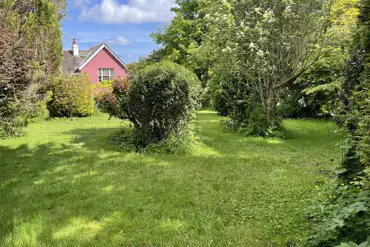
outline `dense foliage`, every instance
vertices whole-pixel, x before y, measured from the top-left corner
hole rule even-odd
[[[94,103],[93,98],[91,81],[89,76],[85,75],[67,75],[59,76],[54,78],[50,87],[52,94],[51,98],[48,102],[48,109],[51,116],[58,117],[83,117],[91,115],[94,111]]]
[[[62,57],[62,48],[60,22],[63,16],[64,0],[46,1],[48,0],[37,0],[35,1],[0,1],[0,54],[0,95],[1,121],[0,132],[2,136],[17,135],[21,133],[23,128],[31,118],[38,117],[46,113],[41,111],[45,110],[45,94],[48,82],[51,75],[58,73]]]
[[[112,80],[106,80],[101,82],[93,84],[92,85],[93,93],[94,97],[97,97],[109,92],[112,92],[113,88],[113,85],[114,81]]]
[[[135,127],[135,138],[140,146],[145,146],[150,143],[159,142],[168,138],[171,134],[180,135],[187,126],[192,117],[197,105],[197,95],[199,91],[198,79],[189,71],[183,67],[169,62],[163,62],[159,64],[152,65],[146,68],[133,78],[127,103],[127,114]]]
[[[332,113],[332,105],[343,79],[342,69],[348,56],[348,46],[358,10],[356,6],[358,0],[319,1],[300,1],[296,2],[282,1],[241,1],[177,0],[178,6],[173,9],[175,17],[168,27],[152,35],[156,41],[164,46],[153,53],[149,60],[158,61],[165,59],[181,64],[193,70],[201,80],[205,89],[204,98],[205,106],[209,105],[209,96],[215,109],[222,115],[228,114],[233,105],[240,105],[241,99],[245,104],[248,94],[235,98],[235,81],[241,81],[248,91],[258,95],[263,115],[272,115],[269,127],[281,124],[277,116],[288,117],[329,117]],[[242,129],[250,123],[237,118],[232,123],[236,129]],[[241,115],[246,110],[238,107],[242,111],[236,115]]]
[[[307,89],[303,83],[298,83],[300,84],[295,84],[283,92],[282,97],[277,106],[277,111],[279,115],[283,118],[312,118],[325,117],[330,114],[323,112],[326,104],[328,103],[328,96],[323,92],[316,92],[312,95],[308,95],[304,92]]]
[[[227,116],[229,113],[230,112],[229,107],[230,107],[228,103],[229,103],[230,99],[228,98],[230,97],[229,92],[226,88],[224,88],[215,92],[213,98],[214,102],[213,103],[214,110],[220,115],[223,116]]]
[[[199,79],[201,79],[203,83],[206,83],[208,68],[203,66],[195,61],[191,55],[198,50],[199,46],[202,44],[206,27],[206,23],[202,21],[206,13],[203,9],[204,5],[203,1],[195,0],[175,0],[178,6],[172,9],[172,10],[176,15],[169,26],[152,35],[155,41],[159,44],[163,44],[164,46],[152,54],[152,58],[165,59],[177,63],[194,70]]]
[[[355,27],[358,14],[357,4],[360,0],[337,0],[331,2],[330,13],[328,20],[330,27],[326,32],[324,41],[321,46],[321,51],[322,55],[315,64],[311,67],[297,80],[295,85],[287,91],[286,95],[293,95],[285,102],[283,97],[281,113],[285,117],[330,117],[334,114],[335,108],[335,101],[344,79],[344,75],[343,71],[346,62],[349,58],[350,54],[350,45],[352,41],[352,34]],[[301,101],[291,102],[296,98]]]
[[[33,74],[33,70],[31,62],[33,56],[32,49],[28,46],[24,44],[24,37],[8,29],[4,29],[0,28],[0,137],[19,135],[21,127],[25,126],[32,110],[32,103],[36,98],[35,92],[31,89],[34,85],[32,78]]]
[[[177,6],[172,9],[175,14],[175,16],[169,25],[155,33],[152,36],[156,43],[163,45],[161,48],[152,53],[149,59],[151,61],[158,61],[167,60],[184,66],[193,71],[198,77],[202,83],[203,91],[201,95],[201,102],[203,107],[210,107],[210,96],[208,76],[209,65],[203,60],[199,61],[195,55],[198,52],[200,47],[204,40],[205,34],[207,31],[207,26],[204,20],[205,15],[207,14],[206,1],[192,0],[176,0]]]
[[[285,118],[316,118],[321,117],[330,118],[334,113],[334,102],[337,98],[337,95],[340,90],[343,80],[343,69],[348,53],[343,49],[337,47],[343,44],[331,44],[329,43],[323,47],[324,53],[319,60],[302,75],[298,78],[296,82],[284,91],[278,106],[279,115]]]
[[[279,129],[280,121],[277,114],[276,106],[286,88],[291,85],[308,69],[317,61],[320,55],[320,48],[325,36],[328,24],[329,8],[324,1],[316,0],[292,2],[286,1],[203,1],[179,1],[179,7],[175,9],[176,18],[165,31],[154,36],[158,42],[165,45],[156,55],[183,64],[196,71],[200,69],[211,89],[209,91],[214,103],[223,115],[229,113],[225,108],[230,108],[231,124],[234,128],[253,134],[270,135],[273,129]],[[255,125],[243,105],[247,108],[248,95],[253,95],[255,106],[248,109],[255,109],[253,115],[259,119],[264,119],[267,124],[264,131],[253,131],[254,127],[249,128],[248,125]],[[244,87],[242,94],[237,90]],[[261,116],[257,117],[257,111]]]
[[[125,111],[125,107],[124,107],[127,103],[128,91],[130,83],[128,79],[115,79],[112,85],[112,89],[96,95],[95,99],[98,109],[105,113],[109,113],[110,117],[115,117],[123,120],[127,118]]]
[[[25,42],[29,42],[32,47],[34,54],[33,60],[41,67],[41,71],[47,75],[49,74],[53,74],[59,71],[62,58],[62,45],[61,38],[62,34],[60,26],[60,23],[64,14],[65,2],[64,0],[50,0],[20,1],[7,1],[0,1],[0,27],[7,27],[17,31],[26,37]]]
[[[255,107],[247,106],[254,111],[251,119],[246,113],[245,118],[231,118],[234,126],[242,130],[246,128],[248,134],[269,135],[279,129],[280,123],[276,107],[285,89],[290,86],[317,60],[320,53],[318,47],[324,38],[326,27],[327,8],[322,1],[301,1],[297,3],[291,3],[284,1],[267,2],[263,1],[217,1],[209,4],[210,12],[207,17],[209,31],[201,50],[200,56],[212,57],[211,79],[218,78],[220,74],[227,73],[235,77],[230,83],[240,82],[245,88],[248,92],[240,98],[230,97],[233,105],[242,103],[246,104],[248,100],[248,95],[252,96]],[[266,130],[253,132],[255,123],[250,121],[253,119],[264,119]],[[240,115],[248,110],[240,107]],[[257,117],[256,113],[262,115]]]
[[[196,76],[191,72],[182,66],[169,62],[161,62],[136,70],[130,82],[126,80],[118,80],[113,83],[113,93],[107,93],[98,97],[98,105],[101,110],[121,119],[129,119],[134,126],[134,130],[133,137],[135,145],[139,147],[145,147],[149,144],[171,139],[173,136],[178,137],[182,137],[189,127],[189,123],[193,116],[198,103],[200,84]]]
[[[334,193],[336,198],[329,207],[331,211],[322,228],[311,240],[314,246],[333,246],[343,241],[351,241],[360,244],[366,240],[370,232],[370,119],[370,43],[369,39],[370,29],[370,0],[363,0],[361,3],[361,14],[359,15],[358,30],[354,38],[352,55],[347,64],[345,75],[345,79],[340,94],[340,101],[337,106],[336,117],[345,130],[348,135],[345,145],[347,152],[342,163],[342,168],[338,171],[339,179],[338,190]]]

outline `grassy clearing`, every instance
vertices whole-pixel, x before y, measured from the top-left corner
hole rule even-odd
[[[228,246],[281,246],[290,241],[300,246],[312,229],[312,225],[304,216],[307,208],[315,204],[324,197],[327,175],[325,171],[333,169],[340,162],[341,152],[335,145],[340,137],[334,133],[335,126],[332,122],[305,120],[288,120],[283,123],[293,137],[288,140],[243,137],[234,133],[224,133],[219,122],[221,118],[209,111],[200,112],[196,121],[197,131],[204,145],[190,154],[181,156],[158,154],[121,153],[115,146],[107,145],[109,138],[118,131],[120,123],[116,120],[108,121],[104,114],[73,121],[61,119],[42,122],[29,126],[27,137],[0,141],[0,246]]]

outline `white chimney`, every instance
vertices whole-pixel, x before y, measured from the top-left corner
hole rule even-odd
[[[75,38],[74,40],[73,38],[73,43],[72,48],[73,56],[79,56],[79,49],[78,45]]]

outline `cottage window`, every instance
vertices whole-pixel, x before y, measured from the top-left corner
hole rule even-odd
[[[99,78],[99,82],[101,82],[107,80],[113,80],[114,78],[114,70],[110,68],[99,68],[98,71]]]

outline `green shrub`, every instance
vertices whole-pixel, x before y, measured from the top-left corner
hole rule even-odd
[[[268,121],[265,109],[262,105],[259,96],[255,93],[251,93],[250,88],[248,85],[247,79],[234,74],[229,74],[225,73],[214,78],[211,84],[213,93],[214,107],[219,115],[228,115],[230,119],[225,121],[225,128],[228,130],[236,131],[247,135],[277,137],[287,137],[283,128],[280,124],[280,118],[276,116],[275,121]]]
[[[337,246],[342,242],[353,241],[359,243],[361,243],[366,240],[370,231],[370,212],[369,208],[370,202],[369,185],[365,185],[366,181],[359,177],[350,184],[341,184],[333,194],[331,197],[332,201],[326,204],[317,206],[319,210],[317,214],[311,213],[310,218],[320,222],[321,220],[321,224],[317,230],[315,235],[310,237],[309,242],[309,246],[320,246],[324,247],[329,246]]]
[[[325,52],[322,57],[299,78],[295,84],[294,84],[284,93],[279,105],[278,110],[279,115],[284,118],[317,118],[321,117],[330,118],[333,111],[333,102],[337,97],[338,92],[340,89],[343,79],[343,75],[342,70],[345,63],[345,52],[335,49],[330,52]]]
[[[265,116],[263,108],[254,95],[249,95],[248,100],[244,101],[233,102],[233,107],[230,114],[230,120],[226,120],[226,129],[236,131],[247,135],[267,137],[273,137],[286,138],[287,136],[282,126],[278,123],[274,124],[268,123],[268,122]]]
[[[51,88],[52,94],[50,101],[48,103],[48,109],[51,116],[56,117],[83,117],[91,115],[94,111],[94,104],[93,100],[92,87],[90,79],[87,75],[62,75],[64,76],[55,77],[52,82]]]
[[[238,85],[233,75],[223,74],[216,77],[214,77],[210,83],[212,100],[214,110],[221,116],[226,116],[230,114],[235,111],[234,106],[237,102],[237,101],[242,99],[247,93],[245,89],[246,87],[239,89]]]
[[[116,79],[112,84],[110,91],[100,94],[95,97],[97,108],[101,111],[110,115],[110,117],[116,117],[122,120],[127,118],[127,116],[123,106],[125,106],[127,101],[129,85],[129,80],[125,79]]]
[[[181,138],[188,134],[189,124],[199,104],[198,100],[201,92],[200,82],[194,74],[182,66],[169,62],[163,62],[136,69],[130,83],[126,80],[120,81],[116,81],[113,85],[113,95],[106,94],[99,99],[100,108],[111,115],[123,119],[129,119],[134,127],[132,138],[128,138],[124,137],[125,140],[133,140],[135,147],[146,148],[149,144],[158,143],[169,140],[173,143],[174,138]]]
[[[182,132],[181,136],[170,134],[167,139],[155,143],[151,143],[146,146],[137,146],[134,133],[134,129],[124,125],[120,132],[116,135],[112,137],[111,144],[115,145],[119,145],[123,151],[130,152],[135,151],[139,152],[162,153],[181,154],[185,154],[190,152],[198,147],[202,145],[194,133],[192,125],[188,125]]]
[[[367,240],[368,241],[363,242],[359,244],[357,244],[351,241],[349,242],[342,243],[339,245],[335,247],[369,247],[370,245],[370,235]]]
[[[47,104],[50,99],[51,99],[52,93],[51,91],[48,91],[44,94],[40,95],[40,97],[35,101],[34,105],[34,109],[31,113],[30,111],[30,117],[32,122],[36,122],[40,120],[43,120],[49,117],[49,113],[47,108]]]
[[[137,73],[132,80],[132,85],[129,91],[126,109],[127,115],[134,125],[135,129],[134,135],[137,146],[146,146],[151,143],[157,143],[167,139],[170,135],[181,136],[184,130],[188,125],[193,116],[198,105],[198,96],[201,91],[200,82],[194,74],[182,66],[168,62],[162,62],[157,64],[151,65]]]
[[[114,81],[112,80],[107,80],[94,84],[92,84],[92,88],[94,97],[97,97],[102,95],[106,93],[112,92],[113,90],[113,85]]]
[[[323,116],[321,109],[328,101],[324,98],[321,100],[322,97],[317,92],[315,96],[311,95],[307,95],[303,93],[304,87],[300,85],[296,85],[286,92],[277,106],[277,110],[280,117],[285,118],[317,118]]]
[[[184,128],[182,132],[180,137],[176,134],[170,134],[167,139],[158,143],[153,143],[147,146],[146,150],[150,152],[161,153],[165,153],[182,154],[190,152],[200,146],[201,144],[195,134],[193,130],[193,125],[189,125],[185,128]]]

